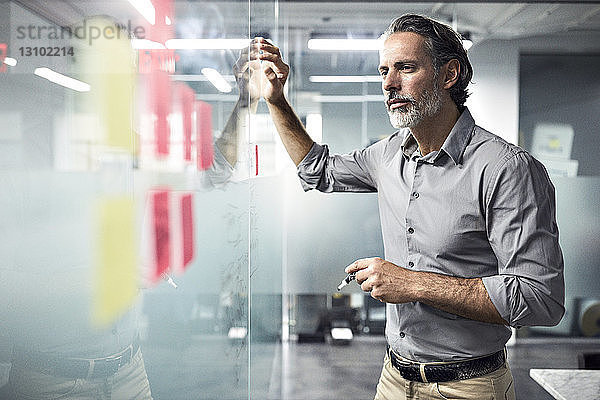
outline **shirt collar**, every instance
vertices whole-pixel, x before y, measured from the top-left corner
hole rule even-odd
[[[418,144],[412,133],[409,128],[405,128],[404,137],[401,147],[403,153],[407,158],[411,158],[411,157],[415,152],[419,152]]]
[[[466,147],[472,131],[475,125],[474,119],[466,106],[465,108],[444,142],[441,149],[444,153],[448,154],[455,164],[460,164],[462,160],[462,155]],[[401,148],[404,155],[409,158],[414,155],[415,151],[418,151],[418,144],[416,140],[409,129],[406,130]],[[440,157],[442,151],[439,151],[434,158],[434,160]]]
[[[451,157],[455,164],[459,165],[462,161],[462,156],[470,138],[475,124],[475,122],[468,108],[465,108],[445,141],[441,149]]]

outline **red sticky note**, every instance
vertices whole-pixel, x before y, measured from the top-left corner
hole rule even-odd
[[[170,128],[168,119],[171,109],[171,81],[167,72],[159,69],[155,65],[151,74],[151,95],[155,120],[154,126],[156,142],[156,156],[161,157],[169,155]]]
[[[155,119],[156,156],[160,158],[168,156],[169,152],[170,136],[170,128],[168,118],[171,111],[171,95],[172,85],[168,74],[173,72],[175,68],[174,63],[174,51],[166,49],[159,49],[150,51],[151,63],[151,102]],[[164,44],[168,40],[173,38],[174,21],[173,8],[173,0],[153,0],[152,4],[155,10],[155,23],[149,26],[146,38],[155,42]]]
[[[169,211],[169,190],[160,190],[152,194],[153,231],[154,241],[154,248],[155,252],[154,257],[155,261],[153,279],[155,281],[161,278],[162,274],[168,270],[170,263],[170,246]]]
[[[184,161],[192,161],[192,145],[193,113],[195,97],[195,91],[185,84],[179,84],[179,92],[183,125],[183,145]]]
[[[193,194],[189,192],[170,192],[170,233],[171,257],[170,270],[179,275],[183,274],[191,262],[194,256],[194,232],[193,209]]]
[[[207,170],[212,164],[214,159],[214,155],[212,131],[212,108],[209,104],[202,101],[195,101],[196,117],[196,136],[197,166],[198,170]]]
[[[164,43],[168,40],[173,38],[174,17],[173,8],[173,0],[151,0],[155,10],[155,24],[150,26],[149,39],[160,43]]]
[[[4,64],[4,61],[6,57],[7,53],[7,44],[5,43],[0,43],[0,72],[6,72],[7,68],[6,64]]]
[[[183,267],[183,271],[187,268],[194,256],[194,234],[193,211],[193,194],[184,194],[181,198],[181,225],[182,233]]]

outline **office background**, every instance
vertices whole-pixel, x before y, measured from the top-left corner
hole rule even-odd
[[[297,399],[370,398],[376,384],[384,348],[382,307],[352,285],[336,294],[345,266],[359,258],[384,255],[375,195],[303,193],[262,102],[254,114],[243,110],[244,127],[238,136],[237,163],[228,182],[212,183],[203,161],[211,159],[211,149],[200,142],[219,138],[239,96],[231,68],[250,37],[265,36],[278,45],[291,68],[287,94],[312,137],[340,153],[363,147],[392,133],[377,76],[378,52],[370,49],[313,49],[311,39],[376,39],[394,17],[407,12],[425,14],[447,22],[472,42],[468,53],[475,71],[467,104],[479,125],[530,151],[546,164],[556,188],[558,222],[565,263],[567,313],[558,327],[515,330],[511,344],[518,398],[545,398],[546,394],[526,375],[530,367],[575,367],[578,353],[600,348],[600,279],[596,276],[600,260],[600,135],[600,4],[594,2],[506,3],[247,1],[33,1],[0,1],[0,181],[4,190],[0,200],[0,311],[5,329],[0,330],[0,385],[4,384],[10,367],[10,348],[16,343],[46,350],[75,345],[82,351],[126,323],[140,335],[153,395],[158,399]],[[92,36],[115,23],[123,26],[124,37]],[[67,28],[82,27],[83,37],[58,37]],[[331,336],[333,327],[352,332],[351,338]],[[51,72],[82,82],[71,87]],[[219,90],[210,73],[215,70],[225,83]],[[170,99],[166,114],[159,102],[168,91]],[[105,284],[120,293],[114,302]],[[177,39],[212,39],[212,44]],[[177,288],[162,278],[168,272]],[[234,44],[215,41],[222,39],[240,39]],[[180,205],[190,200],[191,212]],[[49,47],[56,55],[41,54]]]

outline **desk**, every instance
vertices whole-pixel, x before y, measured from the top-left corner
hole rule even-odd
[[[600,370],[559,369],[530,369],[530,376],[556,399],[561,400],[600,400]]]

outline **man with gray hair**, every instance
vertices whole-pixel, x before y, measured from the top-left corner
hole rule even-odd
[[[506,361],[505,345],[511,334],[510,326],[557,325],[564,312],[563,260],[555,217],[554,189],[543,166],[524,150],[477,126],[465,103],[468,96],[467,88],[473,72],[459,35],[446,25],[420,15],[404,15],[394,21],[384,33],[379,67],[386,106],[392,125],[398,130],[390,136],[364,149],[345,155],[331,155],[327,146],[312,142],[284,95],[283,88],[289,72],[277,47],[259,37],[252,43],[250,60],[262,60],[266,84],[262,91],[277,129],[290,156],[296,164],[303,188],[324,191],[377,192],[386,258],[370,258],[357,260],[346,268],[346,273],[354,274],[362,289],[387,305],[386,335],[388,348],[375,400],[460,398],[464,399],[515,398],[512,374]]]

